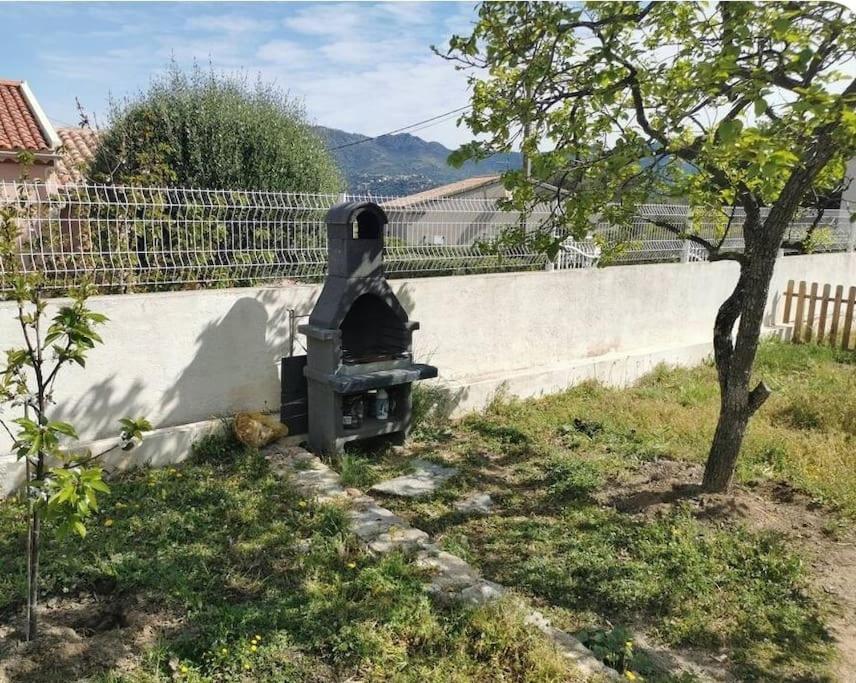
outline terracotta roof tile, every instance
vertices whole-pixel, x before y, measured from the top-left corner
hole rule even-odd
[[[94,156],[99,142],[100,132],[86,128],[61,128],[56,130],[62,144],[60,151],[61,155],[56,164],[57,179],[62,184],[78,182],[84,180],[84,170]]]
[[[492,184],[500,179],[501,175],[490,175],[486,176],[476,176],[440,186],[421,192],[384,202],[383,206],[390,208],[400,208],[427,201],[452,197],[470,191]]]
[[[47,152],[51,151],[51,146],[40,128],[35,114],[29,106],[22,91],[22,83],[18,81],[0,80],[0,150],[15,151]]]

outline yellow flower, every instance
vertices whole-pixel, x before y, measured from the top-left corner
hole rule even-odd
[[[262,638],[259,634],[255,635],[254,640],[262,641],[261,640]]]
[[[244,667],[244,669],[249,671],[251,669],[251,665],[249,664],[245,664]]]
[[[257,647],[254,643],[253,645],[251,645],[250,650],[251,652],[255,652],[257,651]]]
[[[625,672],[625,676],[627,679],[632,681],[637,679],[637,677],[634,672],[628,670],[628,671]]]
[[[104,521],[104,526],[109,527],[111,527],[113,524],[113,520],[109,518]]]
[[[180,670],[182,674],[187,674],[189,670],[187,666],[183,665],[184,666],[181,666]]]
[[[228,649],[224,647],[224,648],[221,649],[221,654],[223,655],[227,655],[228,653]]]
[[[302,508],[305,508],[307,505],[306,501],[302,500],[298,502],[298,506]]]

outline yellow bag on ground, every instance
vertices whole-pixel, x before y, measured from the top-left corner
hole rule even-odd
[[[260,448],[288,434],[288,428],[272,416],[257,412],[251,413],[239,413],[235,416],[234,429],[236,436],[241,443],[251,447]]]

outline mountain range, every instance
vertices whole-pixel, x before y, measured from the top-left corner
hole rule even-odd
[[[486,175],[500,173],[510,168],[519,168],[521,164],[520,153],[498,154],[478,162],[468,162],[460,168],[454,168],[446,162],[451,150],[436,142],[430,142],[413,135],[405,133],[372,138],[359,134],[318,126],[315,130],[323,139],[341,168],[350,192],[383,195],[406,195],[477,175]]]

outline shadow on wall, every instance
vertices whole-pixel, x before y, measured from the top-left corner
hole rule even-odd
[[[419,321],[418,314],[416,311],[416,303],[411,287],[409,283],[402,283],[392,290],[407,313],[409,319]],[[417,332],[414,336],[413,344],[414,346],[414,361],[426,363],[433,363],[437,351],[437,347],[427,348],[424,339],[424,335],[421,335]],[[439,372],[441,378],[443,375],[443,368],[439,367]],[[433,385],[441,384],[443,381],[430,383]],[[391,281],[390,285],[392,289],[393,284]]]
[[[287,308],[276,308],[278,297],[275,289],[261,290],[258,296],[238,299],[223,318],[206,326],[196,339],[197,348],[194,358],[164,395],[164,403],[172,407],[156,427],[166,427],[231,415],[243,410],[262,410],[276,412],[279,408],[280,382],[280,359],[289,354],[292,344],[289,336],[291,311]],[[312,305],[305,304],[293,310],[294,317],[306,315]]]
[[[66,401],[58,407],[56,419],[68,420],[86,434],[95,434],[97,438],[108,438],[119,435],[121,429],[119,419],[126,416],[134,418],[146,415],[149,408],[142,403],[139,398],[144,390],[143,384],[138,378],[128,386],[114,373],[107,378],[93,385],[74,401]]]
[[[778,311],[780,304],[783,298],[781,294],[778,290],[775,290],[770,299],[770,304],[764,316],[763,324],[768,327],[775,327],[778,323],[778,319],[782,316],[779,316]]]
[[[422,432],[445,428],[456,413],[459,406],[467,400],[470,391],[463,387],[454,389],[441,381],[429,381],[415,384],[413,393],[413,406],[412,425],[414,430]]]
[[[149,385],[147,378],[136,378],[129,382],[120,371],[86,388],[85,392],[60,402],[54,411],[55,419],[66,420],[77,426],[85,441],[115,438],[120,432],[119,418],[147,416],[155,429],[185,425],[231,415],[242,410],[265,410],[278,411],[280,390],[279,368],[281,356],[289,355],[292,344],[290,337],[292,310],[295,318],[309,313],[312,297],[308,296],[293,309],[280,305],[284,298],[277,288],[255,291],[234,301],[226,314],[206,325],[193,341],[195,349],[192,359],[168,386]],[[131,357],[149,354],[170,354],[172,342],[137,336],[139,347],[133,349]],[[162,445],[154,446],[155,452],[176,442],[168,439]],[[154,452],[149,457],[160,459],[169,454]],[[93,368],[98,359],[92,358]]]

